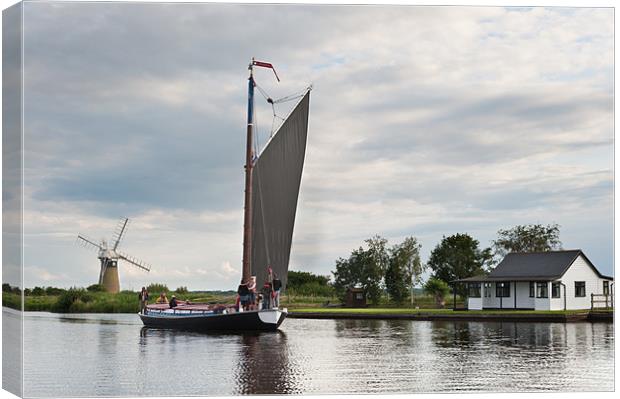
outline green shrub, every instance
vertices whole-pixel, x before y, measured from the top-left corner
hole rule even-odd
[[[20,310],[21,310],[21,295],[18,295],[13,293],[9,291],[3,291],[2,296],[2,305],[13,309]]]
[[[79,309],[83,310],[84,308],[83,304],[93,301],[94,296],[83,288],[71,288],[63,292],[58,298],[52,308],[53,312],[59,312],[64,313],[80,311],[75,309]],[[74,306],[77,301],[81,302]]]
[[[436,304],[441,307],[443,307],[445,302],[444,299],[449,293],[450,289],[446,282],[437,278],[431,278],[425,283],[424,288],[427,293],[435,297]]]
[[[106,291],[104,286],[100,284],[92,284],[85,289],[90,292],[104,292]]]
[[[65,290],[60,288],[52,287],[46,287],[45,290],[45,294],[51,296],[55,296],[60,295],[65,292],[67,291]]]

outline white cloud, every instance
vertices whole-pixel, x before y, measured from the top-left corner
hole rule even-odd
[[[89,284],[98,272],[95,256],[72,245],[77,231],[97,238],[110,236],[120,215],[133,219],[122,248],[154,265],[148,276],[130,267],[121,269],[122,284],[139,286],[157,279],[170,284],[201,288],[233,288],[240,273],[246,65],[252,55],[275,63],[283,82],[275,84],[269,71],[256,71],[259,82],[275,99],[313,82],[308,147],[290,267],[328,274],[336,260],[377,232],[397,241],[409,233],[420,237],[426,254],[446,234],[468,231],[487,246],[498,229],[526,223],[561,223],[566,246],[583,248],[603,272],[612,270],[611,224],[613,112],[613,9],[536,8],[519,10],[496,7],[378,7],[256,6],[195,4],[179,6],[95,3],[53,5],[29,3],[26,14],[26,216],[27,263],[69,276],[64,285]],[[263,142],[271,125],[271,107],[258,101],[259,132]],[[236,22],[251,14],[250,26],[241,30]],[[246,41],[249,30],[260,40]],[[25,283],[41,281],[32,273]]]

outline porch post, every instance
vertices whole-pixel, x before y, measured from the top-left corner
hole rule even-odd
[[[514,285],[514,309],[517,309],[517,288],[516,283],[517,283],[515,280]]]
[[[503,309],[503,291],[501,296],[500,294],[500,309]],[[496,284],[495,289],[497,295],[497,283],[498,285],[497,281]],[[503,287],[503,281],[502,283],[502,289]]]

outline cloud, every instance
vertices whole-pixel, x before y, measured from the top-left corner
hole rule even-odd
[[[560,223],[568,247],[581,247],[605,273],[612,269],[611,223],[613,182],[613,10],[601,8],[537,8],[177,4],[145,3],[26,3],[25,8],[25,187],[27,263],[69,276],[64,285],[89,284],[98,272],[95,256],[72,246],[76,232],[109,238],[118,216],[129,216],[133,222],[122,247],[154,265],[148,276],[131,268],[121,268],[122,284],[140,286],[154,279],[192,289],[234,287],[240,270],[247,63],[252,56],[274,63],[283,81],[276,85],[270,71],[256,70],[258,83],[275,99],[313,84],[308,145],[290,267],[328,274],[336,257],[345,256],[371,234],[382,234],[394,241],[411,234],[420,237],[426,255],[444,234],[468,231],[487,246],[498,229],[526,223]],[[272,123],[272,108],[258,96],[257,105],[259,144],[268,138]],[[293,104],[278,108],[278,115],[285,115]],[[26,283],[40,281],[35,274],[29,274]]]

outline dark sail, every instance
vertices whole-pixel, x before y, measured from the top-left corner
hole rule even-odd
[[[253,169],[252,186],[253,197],[252,208],[252,255],[251,259],[252,275],[256,275],[258,290],[262,286],[268,277],[267,267],[270,266],[282,282],[283,290],[286,284],[291,244],[306,146],[309,106],[309,90],[279,129],[255,162]]]

